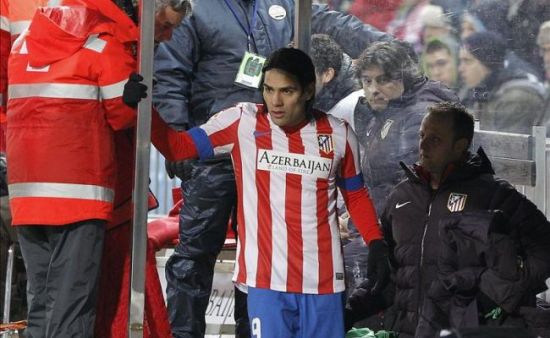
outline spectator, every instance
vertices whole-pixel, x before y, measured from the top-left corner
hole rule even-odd
[[[399,42],[380,42],[374,44],[365,50],[356,62],[357,71],[362,81],[366,102],[357,106],[354,115],[356,132],[366,155],[362,158],[362,169],[377,211],[381,211],[389,192],[403,177],[398,161],[412,161],[417,157],[416,142],[418,128],[428,105],[438,102],[458,100],[456,96],[447,88],[422,76],[417,63],[412,60],[407,49]]]
[[[19,241],[27,269],[28,283],[28,324],[26,335],[36,337],[93,336],[98,281],[105,227],[112,215],[114,191],[116,180],[114,138],[113,130],[119,130],[129,127],[135,119],[135,112],[122,102],[122,86],[135,66],[134,58],[122,43],[137,40],[138,32],[133,23],[112,1],[96,0],[69,7],[42,8],[37,11],[27,33],[14,44],[8,66],[9,72],[8,127],[7,132],[8,184],[13,225],[17,227]],[[66,19],[77,16],[81,20],[75,25]]]
[[[419,163],[408,167],[403,165],[407,179],[398,185],[391,193],[381,218],[385,238],[390,245],[395,274],[396,291],[394,305],[398,320],[391,329],[400,333],[399,338],[414,335],[418,320],[428,321],[421,309],[423,301],[434,294],[430,287],[434,281],[447,282],[447,290],[464,295],[454,305],[460,307],[467,304],[466,299],[477,298],[477,307],[459,310],[453,313],[480,320],[481,325],[513,326],[520,306],[534,306],[537,293],[545,289],[545,279],[550,276],[550,224],[536,206],[505,181],[495,177],[490,162],[481,149],[475,155],[468,151],[474,132],[474,120],[461,105],[441,103],[429,108],[420,128]],[[486,253],[484,266],[480,269],[465,270],[453,275],[447,270],[438,270],[438,261],[442,247],[443,226],[452,222],[463,229],[469,228],[476,232],[491,230],[500,233],[494,237],[495,246]],[[501,315],[487,316],[495,307],[501,307]],[[425,335],[421,325],[416,337],[434,337]],[[472,256],[475,248],[471,245],[465,254]],[[460,256],[463,265],[468,256]],[[466,321],[463,325],[476,325]],[[502,217],[494,217],[498,213],[502,213]],[[472,231],[469,236],[476,237]]]
[[[204,0],[195,2],[192,16],[175,30],[172,40],[160,45],[155,58],[155,74],[158,81],[154,89],[154,103],[165,120],[175,129],[187,129],[206,122],[211,115],[241,102],[263,102],[257,87],[263,58],[293,41],[295,1],[289,0],[232,1]],[[167,284],[167,301],[173,333],[176,338],[203,336],[205,331],[205,321],[204,317],[210,294],[215,260],[223,245],[230,214],[234,208],[236,195],[234,175],[230,159],[226,157],[204,161],[190,160],[183,163],[178,173],[182,179],[182,188],[185,202],[181,210],[179,243],[166,265]],[[325,5],[312,4],[312,33],[328,33],[351,58],[357,57],[361,50],[374,41],[392,38],[361,23],[357,18],[330,11]],[[247,337],[250,331],[246,315],[244,295],[236,290],[236,331],[238,336]],[[252,78],[244,72],[246,60],[250,60],[248,71],[254,70]],[[239,73],[241,63],[243,71]]]
[[[411,44],[416,52],[420,52],[422,48],[422,21],[420,20],[421,14],[424,8],[429,5],[430,1],[428,0],[403,0],[392,21],[388,24],[387,29],[388,33],[394,35],[397,39],[405,41]]]
[[[453,29],[450,18],[443,11],[442,7],[433,5],[426,5],[422,10],[420,14],[420,20],[422,24],[422,44],[424,45],[432,39],[436,38],[440,38],[454,35]]]
[[[513,46],[513,42],[510,37],[512,29],[508,20],[507,14],[509,7],[507,1],[495,0],[485,0],[471,6],[462,18],[462,23],[461,40],[463,41],[470,35],[476,32],[482,32],[489,31],[500,35],[506,42],[509,47],[506,52],[505,61],[506,66],[515,69],[531,74],[536,77],[540,78],[540,72],[536,63],[531,63],[530,59],[524,59],[522,55],[517,53]],[[527,34],[525,37],[521,37],[522,40],[531,40]]]
[[[532,126],[536,125],[541,119],[544,95],[544,90],[542,86],[534,77],[519,70],[509,67],[505,67],[506,44],[497,34],[489,32],[479,32],[471,35],[463,41],[463,45],[460,51],[460,58],[459,73],[464,84],[470,91],[470,99],[473,103],[474,116],[479,120],[481,129],[530,134]]]
[[[382,31],[386,30],[388,23],[391,22],[400,5],[403,0],[357,0],[352,2],[349,13],[357,17],[364,22],[373,26]]]
[[[506,18],[508,6],[507,1],[495,0],[484,0],[471,4],[463,15],[461,22],[461,40],[463,40],[475,32],[488,31],[497,32],[503,36],[507,36],[509,27],[506,26]]]
[[[456,92],[458,92],[459,87],[458,74],[458,54],[459,48],[458,43],[449,37],[429,39],[426,45],[421,59],[424,71],[428,78],[435,81],[439,81]]]
[[[325,184],[334,181],[337,177],[351,216],[371,249],[369,257],[369,275],[373,294],[384,285],[388,267],[384,243],[378,240],[380,234],[374,209],[362,182],[358,158],[358,145],[348,125],[337,119],[311,108],[315,95],[315,74],[311,59],[303,52],[297,49],[283,48],[274,52],[268,59],[263,69],[262,91],[265,104],[243,103],[221,112],[205,124],[181,135],[167,128],[154,128],[152,137],[162,153],[172,160],[200,156],[204,159],[222,152],[231,152],[238,184],[238,204],[239,243],[234,281],[248,285],[248,309],[253,335],[260,337],[344,337],[343,300],[344,282],[342,258],[335,201],[335,184]],[[301,170],[305,161],[309,163],[306,171]]]
[[[453,30],[455,34],[460,32],[460,21],[463,14],[470,0],[431,0],[430,4],[441,7],[447,18],[448,18]]]
[[[513,0],[508,0],[509,5],[505,24],[509,27],[507,39],[508,48],[513,51],[520,59],[524,60],[534,68],[532,73],[542,79],[543,70],[540,66],[540,57],[536,51],[537,47],[535,37],[540,27],[545,21],[550,20],[550,7],[547,0],[525,0],[521,1]]]

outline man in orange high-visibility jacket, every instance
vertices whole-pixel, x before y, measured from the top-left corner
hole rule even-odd
[[[6,114],[7,92],[7,66],[8,58],[12,43],[22,31],[26,29],[37,7],[54,5],[59,0],[0,0],[0,157],[5,161],[6,142],[5,138],[6,124],[7,119]],[[16,242],[16,236],[15,231],[11,227],[11,217],[7,194],[7,190],[1,192],[7,195],[0,194],[1,199],[0,204],[0,308],[4,308],[5,275],[7,270],[8,249],[12,243]],[[12,315],[11,320],[17,320],[19,312],[25,310],[22,305],[20,309],[18,304],[11,305]],[[16,264],[14,274],[16,283],[19,275],[18,264]],[[12,293],[12,298],[16,299],[20,296],[16,293]],[[4,176],[2,180],[7,178]]]
[[[8,119],[7,130],[8,185],[13,225],[17,227],[20,245],[27,268],[29,309],[27,337],[93,337],[98,274],[100,269],[105,227],[112,215],[116,181],[116,157],[114,132],[133,126],[135,119],[135,110],[125,105],[122,100],[123,88],[128,76],[136,67],[134,56],[127,45],[138,40],[138,31],[134,23],[110,0],[87,0],[69,7],[41,8],[36,12],[28,30],[14,42],[8,65],[9,69]]]

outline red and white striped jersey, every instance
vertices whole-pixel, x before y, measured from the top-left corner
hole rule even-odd
[[[181,134],[178,141],[166,140],[166,134],[153,130],[153,140],[162,152],[172,152],[175,158],[192,157],[208,158],[220,153],[230,152],[233,160],[238,196],[238,230],[237,264],[233,280],[253,287],[270,289],[278,291],[317,294],[340,292],[345,289],[343,260],[336,209],[337,184],[341,189],[346,201],[350,201],[351,214],[365,238],[369,241],[381,237],[374,209],[364,186],[360,170],[358,144],[354,134],[346,123],[320,112],[314,112],[314,118],[302,127],[292,132],[287,132],[273,123],[262,105],[243,103],[217,114],[199,128],[192,128],[182,140]]]

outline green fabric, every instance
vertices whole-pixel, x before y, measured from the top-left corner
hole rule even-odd
[[[376,338],[397,338],[397,336],[393,331],[389,331],[381,330],[377,332],[376,331],[376,335],[375,333]]]
[[[352,329],[348,331],[345,337],[346,338],[376,338],[374,331],[371,330],[367,328],[352,328]]]
[[[486,318],[490,318],[494,320],[498,319],[502,314],[502,310],[500,307],[496,307],[486,314],[485,315],[484,317]]]
[[[352,329],[348,331],[345,337],[346,338],[397,338],[397,336],[394,332],[390,331],[381,330],[375,333],[375,332],[367,328],[352,328]]]

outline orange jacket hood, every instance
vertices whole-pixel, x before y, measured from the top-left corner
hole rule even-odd
[[[67,58],[77,52],[86,42],[90,35],[103,34],[111,34],[123,43],[137,41],[139,36],[139,31],[137,27],[125,13],[109,0],[64,0],[63,6],[50,8],[38,8],[29,27],[29,31],[25,39],[29,55],[29,62],[32,67],[43,67],[59,60]]]

